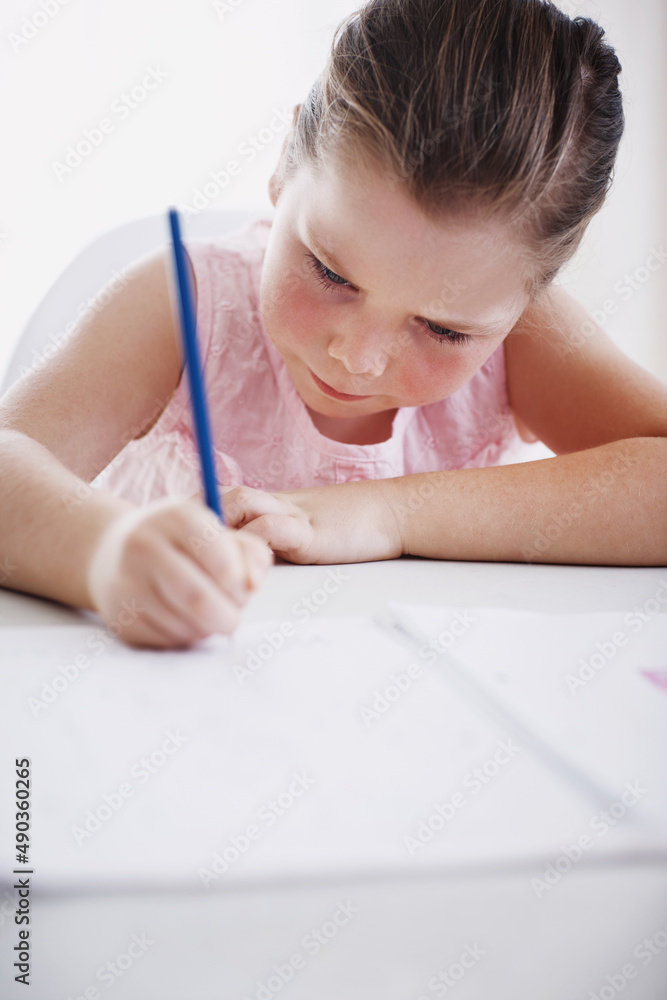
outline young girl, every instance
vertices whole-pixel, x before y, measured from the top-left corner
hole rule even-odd
[[[97,610],[106,621],[122,622],[122,639],[134,645],[186,646],[215,631],[232,632],[252,588],[258,585],[275,554],[295,563],[344,563],[397,558],[403,553],[440,559],[650,565],[667,563],[667,389],[618,350],[586,311],[552,283],[604,201],[623,128],[618,61],[595,22],[570,18],[543,0],[372,0],[340,26],[326,68],[296,113],[269,190],[276,215],[216,244],[188,243],[228,529],[202,505],[187,388],[170,290],[169,250],[140,261],[104,310],[87,319],[47,370],[22,380],[1,401],[0,547],[5,585]],[[525,461],[546,444],[555,457]]]

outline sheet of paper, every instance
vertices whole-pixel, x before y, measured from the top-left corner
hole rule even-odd
[[[454,682],[458,667],[470,681],[470,700],[475,701],[475,687],[480,696],[488,696],[553,750],[613,802],[630,786],[642,789],[623,821],[624,825],[640,821],[667,832],[667,699],[661,697],[655,678],[665,675],[660,669],[667,655],[667,616],[650,608],[621,613],[539,615],[489,609],[473,613],[460,635],[451,636],[451,611],[442,608],[390,603],[402,621],[412,622],[431,645],[443,682]]]
[[[589,827],[597,809],[468,696],[444,682],[442,667],[409,650],[368,616],[312,619],[286,637],[279,621],[243,624],[232,640],[214,637],[188,652],[133,651],[95,627],[14,628],[3,631],[3,770],[16,758],[31,757],[34,812],[32,858],[42,887],[165,883],[222,888],[233,883],[424,870],[555,858]],[[514,670],[517,704],[533,701],[548,723],[549,698],[523,689],[531,663],[537,692],[553,689],[549,665],[543,668],[525,638],[553,624],[551,616],[519,615],[508,625],[502,613],[479,612],[479,628],[463,634],[478,644],[468,661],[482,672],[502,648],[502,671]],[[620,822],[605,835],[595,833],[595,849],[642,852],[656,843],[641,825]],[[618,775],[608,768],[604,776],[622,790],[627,770],[620,756]],[[645,708],[667,701],[644,680],[651,695]],[[5,872],[13,861],[6,841],[0,847]],[[467,612],[440,608],[445,624]],[[617,726],[625,709],[609,702]],[[559,707],[554,706],[552,727],[559,734]],[[628,781],[643,778],[630,767]],[[11,819],[5,799],[3,821]]]

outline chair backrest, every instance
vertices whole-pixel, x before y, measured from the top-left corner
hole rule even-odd
[[[42,368],[51,356],[64,346],[71,335],[77,321],[105,286],[111,286],[131,263],[167,244],[170,239],[166,214],[141,218],[122,225],[98,237],[84,248],[52,285],[27,321],[4,374],[0,396],[28,370]],[[270,211],[207,211],[182,219],[183,239],[214,239],[244,226],[255,218],[270,215]]]

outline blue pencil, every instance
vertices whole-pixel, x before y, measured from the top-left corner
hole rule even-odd
[[[180,312],[180,324],[185,357],[189,380],[195,430],[207,506],[217,514],[224,525],[226,523],[220,502],[216,480],[208,409],[196,336],[196,323],[184,250],[181,239],[179,219],[176,210],[172,208],[169,211],[169,221],[173,244],[173,255],[176,271]]]

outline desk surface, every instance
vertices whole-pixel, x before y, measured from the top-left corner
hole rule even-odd
[[[414,1000],[442,996],[452,989],[461,1000],[565,1000],[620,991],[624,1000],[664,1000],[667,963],[667,892],[667,869],[659,850],[639,851],[614,856],[597,851],[568,866],[561,853],[553,885],[540,891],[530,885],[536,870],[519,859],[508,867],[494,864],[355,875],[332,872],[302,881],[256,878],[198,891],[178,883],[134,891],[127,885],[40,891],[40,869],[35,872],[33,1000],[83,996],[87,988],[103,997],[112,983],[116,1000],[193,1000],[234,997],[266,1000],[281,993],[296,1000]],[[390,601],[477,609],[490,608],[569,614],[628,613],[667,592],[667,569],[651,569],[442,562],[405,558],[397,561],[334,567],[277,565],[245,611],[245,623],[291,619],[295,605],[312,600],[319,619],[376,613]],[[0,627],[41,629],[62,626],[89,628],[97,616],[10,591],[0,591]],[[67,798],[65,767],[48,794],[52,811]],[[35,844],[50,831],[39,801],[33,817]],[[345,823],[332,814],[330,822],[340,830],[362,819],[355,799]],[[138,957],[127,958],[132,935],[154,942]],[[540,805],[540,777],[535,770],[523,791]],[[9,933],[0,937],[0,954],[7,958],[15,938],[12,924]],[[3,923],[12,908],[8,882],[0,915]],[[331,594],[322,589],[330,571],[341,583]],[[117,957],[124,975],[99,970]],[[53,722],[50,717],[43,723],[55,756]],[[181,784],[172,818],[179,823]],[[334,803],[345,808],[344,789]],[[13,670],[0,653],[3,672]],[[9,745],[7,757],[22,750]],[[91,696],[97,681],[87,680]],[[643,721],[636,719],[638,740]]]
[[[654,596],[662,581],[667,581],[667,568],[629,568],[498,563],[445,562],[409,557],[394,561],[352,564],[335,568],[350,577],[349,585],[344,586],[320,608],[323,615],[374,613],[389,599],[456,606],[519,609],[548,612],[575,613],[625,611]],[[248,621],[287,616],[293,604],[321,586],[328,567],[278,564],[274,566],[262,589],[255,595],[245,611],[244,620]],[[92,619],[90,615],[47,600],[0,589],[0,626],[74,624]]]

